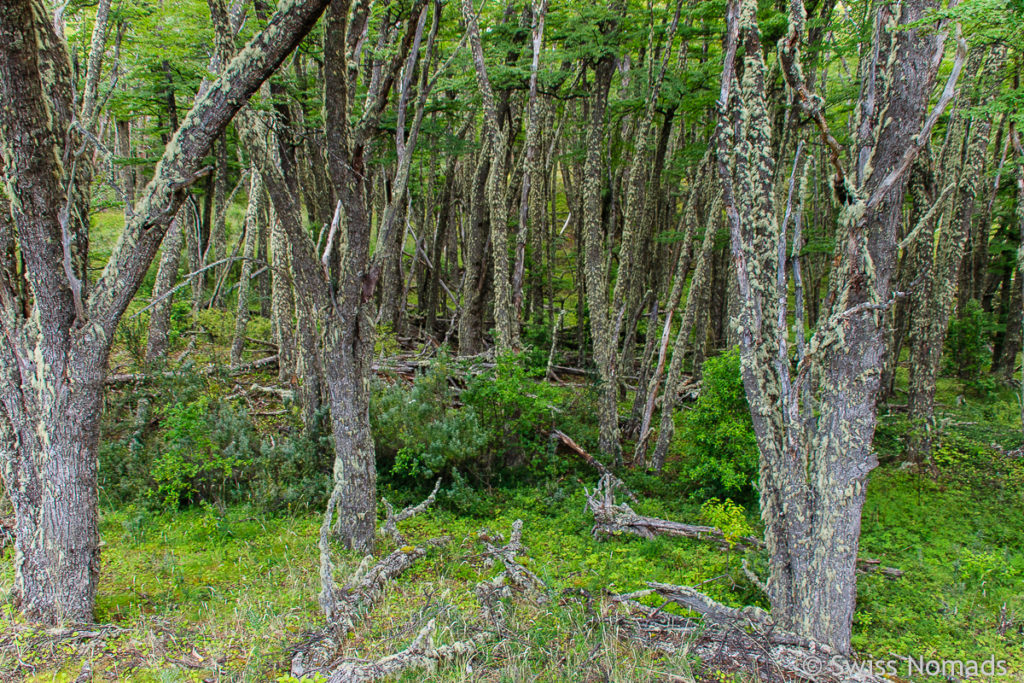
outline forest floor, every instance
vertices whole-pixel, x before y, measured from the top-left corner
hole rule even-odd
[[[286,675],[292,651],[324,622],[317,606],[317,515],[267,516],[244,505],[214,515],[195,510],[159,516],[138,508],[104,511],[101,531],[105,543],[96,628],[71,632],[31,628],[5,606],[0,616],[0,680],[59,681],[112,680],[156,681],[293,680]],[[674,654],[636,642],[629,629],[601,617],[614,612],[607,596],[643,588],[650,580],[698,586],[712,596],[735,605],[761,601],[739,569],[740,557],[699,541],[626,537],[595,541],[580,481],[561,481],[543,487],[495,492],[493,508],[486,517],[470,517],[435,508],[399,527],[411,543],[447,534],[452,542],[432,550],[389,588],[383,600],[351,634],[346,656],[375,658],[404,647],[430,618],[438,621],[438,643],[463,637],[477,620],[473,585],[497,571],[483,566],[479,530],[507,534],[514,519],[524,520],[525,564],[546,582],[549,602],[541,606],[519,601],[507,614],[514,636],[440,669],[430,681],[746,681],[725,662],[700,662],[681,649]],[[1007,660],[1012,680],[1022,680],[1024,615],[1024,532],[1021,487],[999,479],[1000,456],[994,450],[973,476],[932,479],[885,465],[873,474],[864,515],[862,553],[905,571],[896,581],[875,573],[860,577],[854,643],[864,658],[986,659]],[[638,512],[685,521],[694,519],[698,507],[687,499],[648,497],[635,506]],[[358,557],[344,553],[337,562],[342,573],[358,564]],[[8,561],[0,567],[0,584],[10,585],[13,569]],[[630,482],[642,496],[651,479],[638,474]],[[398,680],[423,680],[421,671]]]

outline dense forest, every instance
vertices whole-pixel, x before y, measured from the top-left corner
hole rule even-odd
[[[1024,680],[1024,142],[1024,4],[1017,0],[607,0],[559,3],[535,0],[95,0],[2,0],[0,25],[0,681],[785,681]]]

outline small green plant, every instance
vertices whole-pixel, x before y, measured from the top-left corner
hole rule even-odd
[[[493,371],[481,374],[473,378],[461,396],[466,406],[474,410],[487,437],[485,449],[488,469],[526,469],[535,476],[553,476],[558,474],[558,462],[553,458],[554,448],[548,436],[553,422],[553,406],[559,399],[550,384],[535,381],[529,376],[522,355],[510,354],[498,357]]]
[[[426,372],[415,379],[411,388],[406,389],[399,381],[391,384],[378,380],[371,398],[371,426],[378,454],[386,456],[393,453],[394,459],[391,472],[407,480],[430,481],[438,475],[448,475],[454,467],[479,461],[486,439],[474,411],[456,406],[449,358],[442,354]]]
[[[400,351],[400,347],[397,334],[390,323],[380,323],[376,329],[374,339],[374,354],[383,357],[396,355]]]
[[[276,678],[277,683],[325,683],[328,679],[320,673],[315,673],[311,674],[308,674],[297,677],[290,675],[282,675]]]
[[[721,529],[730,548],[734,547],[741,537],[752,534],[752,530],[747,520],[745,509],[728,498],[721,500],[717,498],[712,498],[703,503],[700,510],[700,519],[706,524]]]
[[[192,402],[171,404],[165,411],[162,422],[165,429],[159,454],[154,460],[152,474],[157,488],[150,493],[166,511],[176,510],[183,501],[215,500],[222,503],[227,496],[229,484],[236,480],[242,469],[250,464],[253,447],[253,434],[251,424],[245,414],[225,402],[212,402],[208,396],[203,395]]]
[[[989,344],[996,327],[991,313],[986,312],[978,301],[971,299],[966,304],[962,314],[951,316],[946,342],[946,371],[956,374],[960,379],[972,382],[972,387],[983,395],[987,390],[991,389],[990,383],[978,384],[985,366],[991,358]]]
[[[115,330],[114,343],[127,351],[136,364],[140,364],[144,361],[149,318],[148,314],[136,317],[128,316],[122,318]]]

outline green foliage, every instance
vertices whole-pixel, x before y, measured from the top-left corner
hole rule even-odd
[[[255,447],[255,436],[250,422],[244,413],[227,403],[201,396],[196,400],[186,403],[175,403],[163,410],[162,421],[164,429],[158,454],[154,459],[152,474],[156,488],[148,494],[169,511],[177,509],[182,502],[218,501],[222,503],[236,489],[242,469],[250,464]]]
[[[374,337],[374,354],[380,356],[396,355],[400,350],[397,335],[390,322],[377,325]]]
[[[700,518],[707,525],[717,527],[723,531],[726,540],[731,548],[741,537],[752,534],[752,530],[747,521],[745,509],[728,498],[721,500],[717,498],[712,498],[702,503],[700,511]]]
[[[230,344],[234,334],[234,313],[213,308],[199,310],[195,321],[206,333],[212,342],[223,345]]]
[[[579,463],[558,456],[549,433],[557,425],[575,435],[585,445],[597,438],[592,397],[587,389],[567,390],[534,379],[525,366],[522,354],[499,357],[494,366],[481,372],[478,367],[458,366],[443,353],[407,387],[401,380],[374,380],[371,402],[371,426],[379,462],[378,469],[389,474],[409,498],[430,487],[439,475],[449,484],[442,488],[441,498],[457,509],[475,514],[487,508],[487,501],[472,489],[512,481],[535,481],[559,476],[573,470]]]
[[[426,482],[441,474],[448,474],[453,467],[471,464],[480,459],[486,438],[473,411],[455,408],[450,358],[442,354],[407,390],[399,381],[390,384],[376,379],[371,397],[371,426],[378,455],[394,455],[392,473],[408,479]]]
[[[548,436],[553,422],[553,407],[558,399],[554,388],[547,383],[534,381],[528,374],[521,356],[506,355],[497,358],[495,368],[473,378],[461,397],[466,406],[474,411],[487,437],[484,447],[487,470],[503,467],[511,469],[525,469],[533,475],[555,475],[559,465],[553,458],[553,444]]]
[[[144,362],[147,340],[147,333],[150,320],[148,314],[136,317],[130,316],[123,317],[115,329],[114,343],[127,352],[136,365],[140,365]]]
[[[249,487],[251,501],[267,511],[283,511],[322,510],[329,495],[334,452],[329,420],[329,410],[325,405],[315,414],[312,425],[304,426],[296,421],[286,427],[292,436],[284,434],[272,435],[262,440],[259,456],[253,463]]]
[[[961,315],[951,316],[946,342],[946,371],[954,373],[961,379],[971,381],[973,389],[984,392],[992,386],[982,384],[982,373],[987,363],[992,358],[989,343],[996,326],[991,313],[986,312],[976,300],[970,299]]]
[[[756,502],[756,485],[758,469],[758,449],[741,378],[738,351],[732,350],[704,361],[702,391],[694,406],[683,414],[678,434],[683,446],[682,478],[698,497],[729,496],[744,503]]]

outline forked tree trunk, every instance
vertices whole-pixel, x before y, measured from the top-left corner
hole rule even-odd
[[[92,621],[100,566],[97,503],[96,451],[106,366],[115,327],[141,284],[167,230],[208,150],[238,109],[312,27],[327,1],[287,2],[186,117],[168,145],[98,280],[84,293],[85,270],[76,270],[76,263],[84,263],[87,228],[64,214],[70,180],[72,199],[82,195],[75,189],[77,158],[67,167],[62,162],[68,137],[75,150],[81,142],[71,124],[71,71],[66,47],[46,19],[48,12],[39,0],[13,0],[0,5],[0,132],[0,150],[7,173],[13,229],[0,228],[0,242],[15,243],[27,267],[22,275],[6,267],[0,271],[0,382],[0,440],[17,446],[0,448],[0,470],[15,510],[16,527],[14,600],[27,616],[45,622]]]
[[[779,47],[782,72],[804,111],[818,126],[835,172],[834,185],[842,207],[836,236],[837,251],[827,300],[831,302],[808,345],[812,350],[791,373],[787,324],[788,286],[786,233],[778,221],[775,204],[774,168],[765,66],[753,0],[730,1],[719,129],[719,167],[736,271],[742,375],[760,451],[760,497],[769,557],[768,591],[773,621],[781,628],[849,655],[856,590],[855,567],[868,474],[878,463],[871,448],[875,424],[875,403],[884,351],[883,311],[892,304],[890,283],[895,266],[895,228],[901,217],[907,170],[930,136],[931,128],[951,98],[962,65],[964,42],[939,103],[920,130],[945,38],[902,27],[921,18],[932,5],[920,0],[903,3],[898,14],[887,4],[876,9],[873,59],[862,65],[864,98],[859,102],[854,167],[848,171],[839,162],[839,146],[827,128],[820,102],[805,83],[799,57],[806,15],[801,1],[791,3],[790,30]],[[734,59],[741,40],[744,47],[742,79],[735,79]]]

